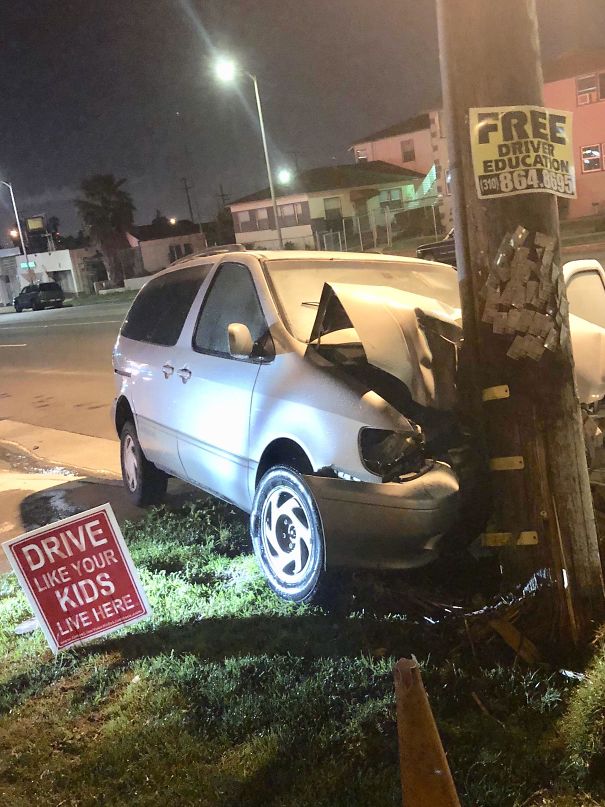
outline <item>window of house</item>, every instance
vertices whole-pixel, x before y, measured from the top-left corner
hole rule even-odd
[[[171,272],[149,281],[139,293],[130,309],[121,330],[121,334],[130,339],[168,346],[176,344],[188,313],[195,297],[203,281],[210,271],[211,264]]]
[[[286,227],[290,226],[294,226],[297,224],[295,206],[294,204],[288,204],[284,205],[280,205],[278,211],[281,225]]]
[[[269,208],[264,208],[262,209],[256,209],[256,218],[257,228],[260,230],[266,230],[270,229],[269,220]]]
[[[414,139],[401,140],[401,146],[402,162],[411,162],[415,160],[415,156]]]
[[[169,245],[169,259],[170,263],[177,260],[183,256],[183,250],[181,244],[176,244],[172,245]]]
[[[364,161],[368,161],[367,147],[355,148],[355,157],[357,162]]]
[[[204,302],[195,331],[193,342],[194,348],[200,352],[229,356],[228,326],[233,323],[241,323],[247,326],[255,343],[263,339],[267,331],[267,326],[249,270],[240,264],[224,263],[219,268]]]
[[[379,198],[381,206],[389,205],[389,207],[401,207],[402,203],[402,192],[401,188],[394,188],[380,191]]]
[[[582,172],[585,173],[599,171],[603,170],[602,149],[601,143],[600,144],[582,147],[581,151],[582,163]]]
[[[244,210],[236,213],[235,218],[240,232],[247,232],[257,230],[256,223],[255,212],[251,210]]]
[[[337,221],[342,219],[342,213],[341,198],[337,196],[335,197],[328,197],[324,199],[324,205],[325,217],[327,221]]]
[[[596,102],[598,100],[597,87],[597,73],[585,76],[576,78],[576,83],[577,105],[584,105]]]
[[[605,327],[605,290],[600,274],[596,271],[583,271],[573,276],[567,288],[567,294],[570,313],[571,313],[601,327]]]
[[[451,169],[448,167],[445,172],[445,186],[447,196],[452,194],[451,175]]]
[[[193,249],[191,244],[189,243],[185,243],[181,246],[183,246],[183,253],[184,255],[188,255],[193,253]]]
[[[299,224],[310,224],[310,210],[308,202],[301,202],[295,204],[295,212],[298,225]]]

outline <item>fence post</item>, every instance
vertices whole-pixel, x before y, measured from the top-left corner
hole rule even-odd
[[[357,218],[357,225],[360,242],[360,251],[362,252],[364,251],[364,247],[362,231],[361,226],[360,217],[359,215],[355,218]]]
[[[404,807],[461,807],[446,757],[422,681],[417,660],[400,659],[395,666],[394,671],[402,794]]]

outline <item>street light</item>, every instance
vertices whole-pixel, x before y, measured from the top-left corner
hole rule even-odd
[[[13,228],[9,231],[9,235],[11,239],[16,239],[18,236],[19,235],[18,230]]]
[[[19,217],[13,190],[12,184],[4,180],[0,180],[0,184],[8,188],[10,193],[14,213],[16,221],[17,229],[25,261],[26,267],[29,268],[29,261],[26,249]]]
[[[281,168],[278,172],[277,178],[279,183],[283,185],[289,184],[293,180],[293,175],[289,168]]]
[[[278,239],[279,248],[283,249],[284,245],[277,207],[267,143],[260,95],[256,76],[246,71],[240,69],[233,60],[225,57],[221,57],[215,63],[215,74],[218,79],[225,83],[233,82],[239,73],[243,73],[251,79],[254,85],[255,95],[262,139],[264,153],[271,197]]]
[[[178,220],[174,217],[171,217],[169,220],[170,225],[176,225],[177,221]]]

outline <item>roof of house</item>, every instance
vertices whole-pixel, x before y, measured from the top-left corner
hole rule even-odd
[[[360,143],[376,141],[386,138],[428,129],[430,128],[430,120],[429,113],[425,112],[413,117],[373,133],[364,137],[357,138],[354,143]]]
[[[562,54],[555,59],[544,64],[543,69],[545,82],[551,82],[592,73],[599,70],[605,70],[605,49],[593,49],[591,50],[582,50],[568,51]]]
[[[423,179],[424,175],[418,172],[382,161],[366,161],[357,163],[316,168],[302,171],[295,175],[292,181],[284,188],[276,188],[278,196],[289,196],[297,194],[384,184],[398,181]],[[230,203],[229,207],[242,203],[270,199],[270,191],[268,187],[240,198]]]

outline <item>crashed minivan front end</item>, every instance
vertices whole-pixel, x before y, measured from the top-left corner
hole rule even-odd
[[[324,531],[328,564],[391,568],[409,568],[422,565],[434,559],[442,538],[457,520],[459,483],[449,461],[448,449],[457,430],[455,412],[458,351],[461,340],[460,311],[422,295],[387,286],[326,282],[323,286],[305,353],[305,360],[359,396],[355,414],[358,427],[355,449],[357,464],[350,454],[348,463],[335,443],[333,460],[327,468],[306,478],[318,503]]]

